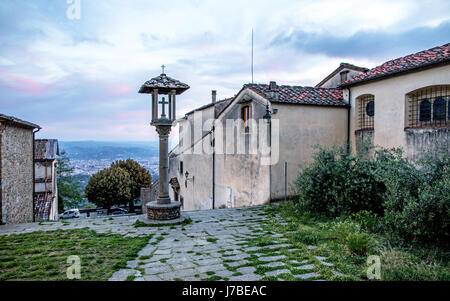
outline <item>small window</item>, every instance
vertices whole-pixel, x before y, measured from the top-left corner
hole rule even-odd
[[[425,99],[420,102],[420,109],[419,118],[420,122],[427,122],[431,121],[431,102]]]
[[[247,106],[242,107],[241,112],[241,118],[243,121],[243,125],[246,132],[249,130],[249,122],[248,122],[251,117],[250,116],[250,106],[247,105]]]
[[[180,170],[180,174],[183,174],[183,161],[180,161],[180,165],[179,170]]]
[[[347,82],[348,76],[349,71],[344,71],[340,73],[341,84],[345,82],[346,80]]]
[[[437,121],[445,121],[446,117],[446,104],[445,100],[441,97],[439,97],[434,101],[433,108],[433,119]]]

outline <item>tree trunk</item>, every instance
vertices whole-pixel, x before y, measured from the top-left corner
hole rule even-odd
[[[135,212],[134,205],[134,201],[130,201],[129,204],[129,213],[134,213]]]

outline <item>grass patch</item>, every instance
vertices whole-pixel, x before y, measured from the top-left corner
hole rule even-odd
[[[108,280],[116,270],[126,267],[126,261],[135,259],[139,251],[144,248],[151,236],[128,238],[118,234],[103,234],[87,229],[75,229],[73,230],[61,230],[49,232],[37,232],[4,236],[0,236],[0,281],[10,280],[37,281],[67,280],[66,271],[71,264],[67,264],[68,257],[72,255],[79,256],[81,261],[81,280],[88,281],[101,281]]]
[[[207,242],[214,243],[216,243],[218,239],[213,237],[209,237],[205,240],[207,240]]]
[[[290,244],[299,251],[294,252],[280,251],[288,258],[281,260],[287,265],[284,267],[295,273],[301,272],[298,268],[299,264],[294,264],[290,261],[294,259],[299,261],[306,260],[310,263],[314,263],[314,269],[308,272],[318,272],[323,280],[367,280],[367,258],[371,255],[379,255],[381,260],[381,280],[407,281],[442,280],[446,281],[450,280],[449,251],[436,247],[425,247],[417,245],[412,242],[399,242],[384,234],[379,231],[371,232],[369,227],[351,218],[328,218],[301,211],[291,200],[290,202],[265,207],[269,222],[263,226],[266,230],[284,234]],[[265,236],[250,241],[250,245],[267,246],[271,240]],[[256,273],[261,274],[271,269],[260,267],[259,259],[251,257],[250,263],[257,268]],[[327,257],[326,261],[335,265],[330,267],[321,264],[315,256]],[[348,277],[333,275],[333,269],[349,276]],[[285,222],[283,223],[273,217],[279,214]],[[308,248],[309,244],[317,247],[312,249]],[[263,249],[263,254],[271,250]],[[302,254],[300,259],[298,254]]]

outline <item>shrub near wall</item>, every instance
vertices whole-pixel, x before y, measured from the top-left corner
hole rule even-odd
[[[314,156],[314,162],[300,173],[296,181],[297,192],[300,197],[300,206],[311,211],[333,217],[358,212],[362,210],[367,210],[376,213],[382,213],[383,209],[382,202],[382,196],[387,189],[377,174],[377,163],[373,160],[365,159],[363,155],[359,155],[355,156],[347,153],[344,147],[336,147],[332,149],[326,149],[320,148]]]
[[[439,159],[429,157],[415,165],[411,164],[403,157],[401,149],[377,149],[372,157],[364,153],[356,156],[349,154],[341,147],[331,149],[320,149],[315,155],[314,163],[300,173],[296,182],[299,197],[299,204],[302,209],[333,217],[348,215],[362,211],[366,211],[381,216],[381,230],[398,237],[423,243],[433,242],[441,245],[448,246],[450,221],[450,159],[449,154]]]
[[[446,156],[440,159],[427,159],[419,163],[419,167],[414,172],[404,177],[392,177],[388,179],[387,184],[388,191],[385,196],[385,215],[384,219],[385,229],[389,231],[393,234],[404,238],[422,242],[429,242],[436,243],[443,246],[448,246],[450,238],[450,157]]]

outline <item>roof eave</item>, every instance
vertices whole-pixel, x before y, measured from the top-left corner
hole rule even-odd
[[[444,65],[450,63],[450,58],[437,62],[433,62],[429,63],[419,66],[404,70],[401,70],[397,71],[387,74],[375,76],[371,78],[359,80],[345,84],[345,83],[338,86],[340,88],[345,88],[355,86],[361,84],[363,84],[374,81],[381,80],[391,77],[412,72],[419,71],[425,69],[431,68],[438,65]]]

